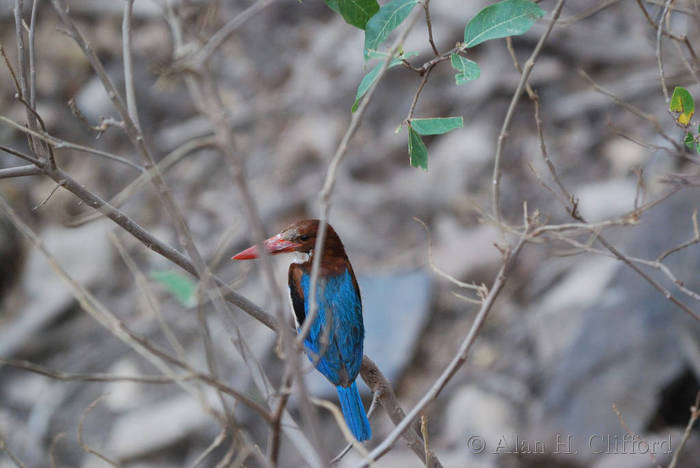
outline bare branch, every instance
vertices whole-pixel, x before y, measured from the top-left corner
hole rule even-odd
[[[133,122],[135,127],[140,130],[140,125],[138,117],[138,112],[133,79],[133,70],[131,48],[131,24],[133,5],[134,0],[124,0],[124,9],[122,25],[122,48],[124,69],[125,91],[127,108],[129,115]]]
[[[36,166],[40,168],[43,166],[43,163],[39,160],[31,156],[24,153],[5,146],[0,144],[0,150],[25,160],[31,162]]]
[[[53,438],[50,446],[49,453],[49,460],[51,468],[56,468],[56,463],[54,453],[59,441],[66,437],[66,432],[58,432]]]
[[[191,466],[192,468],[196,468],[202,464],[207,457],[223,443],[226,439],[228,435],[225,427],[217,436],[207,448],[195,459]]]
[[[619,98],[609,91],[598,84],[583,70],[579,69],[579,74],[589,82],[594,89],[600,93],[605,95],[612,99],[619,106],[623,107],[638,117],[651,123],[662,138],[672,144],[678,153],[684,153],[683,149],[680,144],[666,133],[659,122],[654,116],[639,109],[635,106]]]
[[[367,416],[370,420],[379,404],[379,393],[373,393],[373,395],[369,410],[367,412]],[[342,460],[342,458],[354,447],[353,443],[348,443],[340,453],[332,459],[331,459],[330,463],[333,464],[337,463]]]
[[[0,169],[0,179],[26,176],[39,175],[43,174],[42,169],[32,165],[23,166]]]
[[[14,454],[9,448],[6,443],[1,434],[0,437],[0,451],[4,451],[8,456],[15,466],[19,468],[25,468],[25,466]]]
[[[408,116],[406,117],[405,121],[410,127],[410,120],[412,119],[417,103],[419,97],[423,89],[429,78],[430,74],[434,67],[432,67],[427,69],[427,70],[423,75],[422,79],[410,105]]]
[[[143,167],[124,158],[114,154],[94,148],[66,141],[52,136],[46,133],[42,133],[25,127],[14,121],[0,114],[0,121],[5,123],[19,131],[25,133],[42,141],[48,144],[50,148],[63,149],[65,148],[97,155],[113,161],[127,165],[141,172],[145,171]],[[39,165],[38,161],[36,164]]]
[[[700,417],[700,391],[698,391],[694,405],[690,409],[691,415],[684,431],[683,436],[679,445],[675,451],[671,461],[668,466],[668,468],[674,468],[677,466],[680,455],[691,434],[691,432],[695,424]]]
[[[99,402],[107,396],[105,393],[91,402],[82,413],[78,425],[77,433],[79,444],[84,451],[97,457],[113,467],[121,467],[122,465],[118,462],[111,459],[105,455],[89,446],[85,441],[83,437],[83,428],[86,417]]]
[[[36,74],[35,51],[35,43],[36,21],[38,9],[37,7],[39,2],[38,0],[33,0],[32,5],[29,30],[28,34],[29,48],[28,50],[29,54],[29,103],[31,108],[36,109]]]
[[[250,18],[254,16],[277,0],[259,0],[247,8],[228,22],[220,29],[216,33],[210,37],[206,44],[201,49],[199,59],[203,65],[207,63],[214,52],[241,26]]]
[[[684,249],[695,244],[700,243],[700,231],[698,228],[698,211],[696,208],[693,212],[691,219],[692,219],[694,235],[693,238],[685,242],[662,253],[656,260],[656,261],[660,263],[667,257],[672,254]]]
[[[484,284],[480,285],[477,285],[473,283],[466,283],[458,280],[451,275],[448,274],[435,265],[432,254],[432,240],[430,231],[428,227],[423,221],[416,217],[412,219],[422,225],[426,232],[428,239],[428,257],[431,268],[435,273],[449,281],[458,287],[474,291],[480,298],[480,300],[475,302],[480,304],[488,294],[488,289]]]
[[[158,162],[159,169],[164,173],[184,158],[195,151],[212,146],[215,142],[213,137],[207,136],[187,141],[172,151]],[[150,168],[143,172],[110,200],[109,204],[115,207],[119,208],[135,193],[150,181],[151,173],[154,169]],[[99,218],[104,215],[101,212],[92,210],[68,220],[64,223],[69,226],[78,226]]]
[[[0,207],[8,216],[10,220],[41,252],[45,257],[56,274],[70,286],[74,296],[83,309],[100,324],[154,365],[162,372],[174,379],[185,390],[195,395],[206,409],[210,410],[204,401],[200,399],[184,381],[167,366],[166,361],[187,370],[198,379],[233,396],[258,413],[264,420],[269,422],[271,418],[266,409],[251,398],[221,383],[217,380],[207,375],[197,372],[188,365],[159,350],[149,342],[137,336],[109,311],[87,290],[67,273],[46,248],[43,242],[17,215],[2,196],[0,196]]]
[[[665,19],[669,11],[669,6],[672,0],[666,0],[661,17],[658,24],[656,42],[656,56],[662,90],[666,103],[671,102],[665,80],[663,66],[661,45],[662,39],[662,34]]]
[[[457,353],[423,397],[406,416],[385,439],[370,452],[369,456],[356,466],[361,467],[367,467],[370,462],[376,460],[388,451],[396,441],[413,423],[420,415],[429,403],[437,398],[445,386],[466,361],[470,350],[486,318],[491,310],[496,299],[506,283],[513,261],[517,257],[526,241],[527,229],[512,251],[506,251],[504,260],[488,295],[484,300],[480,309],[467,335],[463,341]],[[421,454],[421,459],[425,455]]]
[[[103,373],[70,373],[49,368],[29,361],[8,359],[0,357],[0,364],[24,370],[48,377],[57,380],[66,381],[105,382],[125,381],[148,384],[171,384],[175,382],[172,378],[164,376],[119,375]],[[183,375],[181,380],[191,380],[196,377],[192,375]]]
[[[433,51],[436,56],[439,56],[440,54],[435,44],[433,36],[432,24],[429,6],[430,0],[423,0],[423,6],[425,13],[428,32],[429,42]]]
[[[501,224],[500,195],[500,183],[502,174],[500,165],[503,151],[503,142],[507,136],[508,129],[516,106],[519,100],[526,83],[545,42],[549,36],[560,14],[566,0],[558,0],[547,28],[540,38],[535,48],[525,64],[521,78],[511,100],[498,137],[494,165],[492,181],[493,186],[492,193],[492,208],[494,217],[499,225]]]

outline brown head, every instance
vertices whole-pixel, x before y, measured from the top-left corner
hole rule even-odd
[[[293,252],[311,253],[315,245],[319,224],[319,219],[307,219],[295,223],[289,226],[277,234],[264,241],[263,245],[269,254],[275,254]],[[327,226],[326,237],[324,244],[324,256],[341,256],[345,258],[345,252],[342,243],[330,224]],[[243,260],[258,258],[259,254],[257,246],[252,246],[235,255],[232,259]]]

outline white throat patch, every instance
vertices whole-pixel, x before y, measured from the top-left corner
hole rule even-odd
[[[302,264],[308,262],[311,257],[311,253],[299,252],[294,252],[294,256],[293,263]]]

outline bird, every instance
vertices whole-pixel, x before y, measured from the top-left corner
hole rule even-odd
[[[341,240],[331,225],[327,223],[327,230],[321,258],[316,290],[317,315],[303,344],[306,355],[320,373],[336,387],[341,409],[345,420],[354,437],[360,442],[371,439],[371,428],[355,381],[362,365],[363,353],[364,329],[360,290],[352,267]],[[315,253],[314,249],[320,222],[316,219],[306,219],[293,224],[263,242],[264,249],[271,255],[296,252],[296,260],[290,264],[288,272],[289,290],[297,331],[300,331],[308,314],[309,307],[311,268]],[[245,260],[257,258],[260,252],[255,244],[233,256],[233,260]]]

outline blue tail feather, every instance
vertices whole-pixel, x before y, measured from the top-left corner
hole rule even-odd
[[[356,439],[360,441],[370,440],[371,436],[371,428],[361,399],[355,381],[350,387],[337,386],[337,390],[341,408],[343,415],[348,426]]]

